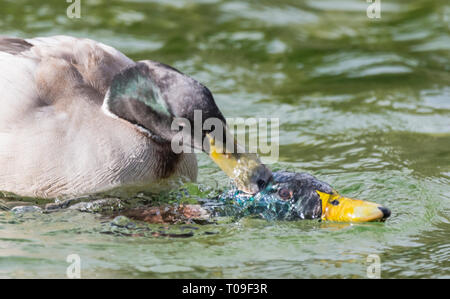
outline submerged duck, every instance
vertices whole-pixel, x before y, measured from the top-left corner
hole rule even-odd
[[[325,221],[346,222],[358,222],[385,221],[391,214],[389,209],[381,205],[374,203],[342,196],[328,184],[319,180],[310,174],[280,171],[273,173],[273,181],[263,190],[254,195],[250,195],[236,189],[230,189],[214,200],[204,200],[202,205],[177,205],[156,207],[152,206],[143,206],[122,211],[121,214],[137,220],[153,223],[201,222],[215,216],[231,216],[235,217],[250,216],[256,216],[270,220],[294,220],[317,219]]]
[[[195,182],[197,175],[197,160],[193,153],[174,153],[171,147],[171,140],[179,132],[170,128],[176,118],[183,119],[194,129],[195,111],[202,112],[202,122],[208,119],[217,119],[223,126],[221,134],[228,135],[225,119],[216,104],[208,88],[172,67],[155,61],[147,60],[135,62],[114,48],[92,40],[63,36],[26,39],[0,37],[0,137],[0,190],[23,196],[47,198],[76,196],[107,191],[118,188],[137,188],[151,190],[165,179],[178,178]],[[214,135],[218,130],[203,130],[199,136],[192,131],[182,141],[183,146],[205,152],[234,180],[240,190],[253,194],[266,187],[273,174],[260,161],[256,155],[234,152],[225,154],[224,148],[239,148],[234,138],[218,144]]]

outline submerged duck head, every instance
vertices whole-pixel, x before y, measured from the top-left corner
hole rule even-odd
[[[312,175],[305,173],[298,173],[282,171],[273,172],[273,181],[262,191],[252,196],[247,195],[235,190],[227,193],[222,197],[223,200],[233,202],[234,207],[238,208],[242,212],[248,214],[257,214],[265,218],[290,220],[303,219],[319,219],[328,221],[347,222],[358,222],[383,221],[390,216],[390,210],[378,204],[366,201],[344,197],[340,195],[328,184],[317,179]]]

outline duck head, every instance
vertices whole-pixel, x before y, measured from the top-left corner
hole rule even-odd
[[[253,196],[249,196],[242,194],[238,191],[234,196],[234,202],[251,214],[259,214],[266,218],[273,218],[290,220],[301,219],[319,219],[328,221],[345,222],[358,222],[383,221],[390,216],[390,210],[378,204],[361,200],[348,198],[340,195],[328,184],[320,181],[310,174],[281,171],[273,173],[273,182],[266,187],[266,189]]]
[[[122,71],[113,78],[103,104],[103,109],[108,115],[122,119],[133,125],[139,132],[156,142],[169,145],[174,154],[189,153],[193,150],[202,151],[208,154],[212,159],[234,182],[241,191],[251,194],[255,194],[266,187],[272,176],[271,171],[264,165],[260,161],[256,154],[247,153],[237,142],[227,128],[226,121],[216,104],[212,94],[207,87],[173,68],[161,63],[147,60],[138,62]]]

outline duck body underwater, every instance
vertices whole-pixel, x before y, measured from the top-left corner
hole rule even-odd
[[[122,214],[134,219],[152,223],[162,223],[195,222],[222,216],[228,216],[238,218],[248,216],[253,216],[268,220],[281,220],[285,221],[312,220],[342,222],[358,222],[385,221],[391,214],[390,210],[382,205],[371,202],[342,196],[328,184],[307,173],[299,173],[283,171],[273,172],[273,180],[261,191],[253,195],[241,191],[234,187],[211,199],[200,199],[201,205],[185,205],[150,207],[145,206],[124,210]]]

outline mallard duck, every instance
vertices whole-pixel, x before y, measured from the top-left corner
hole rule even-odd
[[[82,195],[123,188],[152,189],[160,182],[172,178],[180,178],[195,181],[197,174],[197,161],[194,153],[183,152],[175,153],[172,149],[173,138],[188,124],[193,128],[195,111],[201,111],[203,120],[217,119],[224,127],[216,130],[204,130],[197,136],[192,128],[189,135],[181,139],[183,147],[205,151],[232,178],[241,190],[250,193],[255,193],[264,188],[271,179],[271,171],[254,155],[225,150],[239,148],[234,138],[221,142],[216,140],[217,131],[229,137],[224,118],[207,87],[172,67],[155,61],[147,60],[135,62],[114,48],[92,40],[65,36],[26,39],[0,37],[0,169],[0,190],[23,196],[50,198]],[[172,125],[175,119],[186,120],[177,130],[173,130]]]
[[[200,205],[141,206],[121,211],[119,215],[125,215],[131,218],[151,223],[203,222],[216,215],[221,216],[257,216],[270,220],[310,220],[317,219],[325,221],[344,222],[356,222],[385,221],[391,214],[389,209],[379,204],[371,202],[342,196],[328,184],[307,173],[299,173],[283,171],[273,172],[273,181],[263,190],[254,195],[250,195],[235,189],[228,190],[214,200],[207,199]]]

